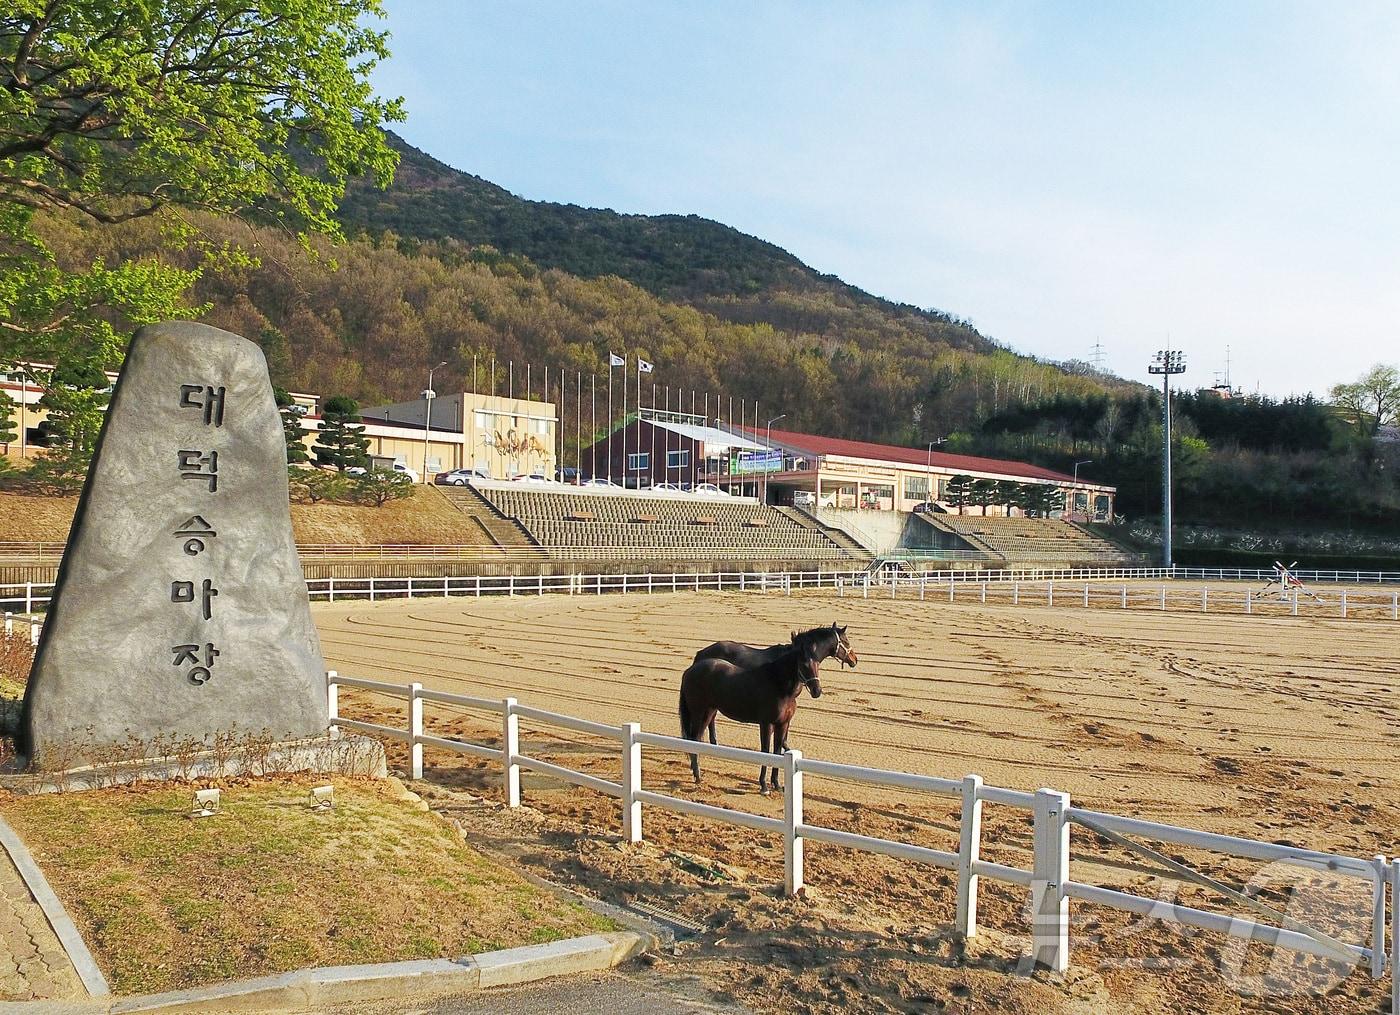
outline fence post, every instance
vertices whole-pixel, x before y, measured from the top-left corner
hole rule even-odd
[[[34,623],[31,619],[29,627],[29,638],[31,647],[37,648],[39,642],[42,629],[42,625]]]
[[[13,613],[7,611],[4,616],[4,633],[7,638],[13,635]]]
[[[895,599],[897,590],[898,578],[898,573],[892,570],[890,573],[890,577],[891,599]]]
[[[1053,597],[1054,590],[1053,581],[1047,583],[1047,607],[1053,607],[1054,598]]]
[[[1391,948],[1392,1012],[1400,1012],[1400,958],[1400,859],[1393,859],[1390,866],[1392,929]]]
[[[1252,590],[1248,589],[1247,588],[1245,596],[1245,613],[1248,615],[1252,613]]]
[[[33,606],[34,595],[33,590],[34,587],[32,582],[27,582],[25,594],[25,613],[30,614],[34,613]]]
[[[504,768],[505,805],[514,808],[520,806],[520,768],[515,759],[519,752],[519,727],[518,716],[515,711],[518,702],[512,697],[506,697],[503,702],[503,730],[502,749]]]
[[[949,603],[953,603],[955,594],[955,582],[950,574],[949,585]]]
[[[1126,585],[1121,586],[1121,608],[1126,609],[1128,605],[1127,598],[1128,600],[1128,594]]]
[[[1019,605],[1019,582],[1013,582],[1013,605]]]
[[[373,604],[376,600],[376,595],[375,578],[371,577],[369,580],[369,601]]]
[[[423,734],[423,699],[419,696],[424,686],[419,682],[412,682],[409,687],[410,779],[421,780],[423,776],[423,745],[421,741]]]
[[[979,775],[971,774],[964,777],[962,785],[962,801],[955,928],[966,938],[973,938],[977,932],[978,875],[974,871],[980,855],[980,833],[982,802],[980,795],[982,780]]]
[[[980,602],[985,606],[987,593],[987,583],[982,581],[980,588]]]
[[[870,576],[869,572],[867,571],[864,578],[864,598],[869,599]]]
[[[1347,594],[1344,590],[1341,594],[1341,618],[1347,618]]]
[[[1392,620],[1400,620],[1400,593],[1392,593]]]
[[[326,673],[327,690],[328,729],[331,737],[337,737],[340,733],[340,727],[334,723],[338,716],[338,694],[337,671],[329,669]]]
[[[1090,595],[1090,588],[1088,583],[1086,582],[1084,586],[1084,591],[1083,606],[1087,608],[1091,604],[1089,603]]]
[[[1069,795],[1050,789],[1040,789],[1035,793],[1032,897],[1033,961],[1059,973],[1067,969],[1069,956],[1069,899],[1064,889],[1069,867]]]
[[[1162,611],[1166,610],[1166,586],[1160,586],[1160,607]]]
[[[1208,612],[1208,587],[1202,587],[1202,601],[1201,608],[1203,613]]]
[[[1292,604],[1292,609],[1291,611],[1293,616],[1298,616],[1299,597],[1299,593],[1296,587],[1293,591]]]
[[[803,889],[804,842],[799,830],[803,823],[803,774],[800,767],[802,751],[789,749],[785,754],[784,806],[785,860],[785,891],[787,895],[795,895]]]
[[[333,604],[335,600],[335,582],[333,576],[328,579],[328,601]]]
[[[635,843],[642,841],[642,803],[636,796],[642,785],[642,746],[638,738],[640,723],[628,723],[623,725],[622,754],[623,836],[626,841]]]

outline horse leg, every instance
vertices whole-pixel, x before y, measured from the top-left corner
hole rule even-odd
[[[788,725],[784,723],[775,724],[773,742],[773,753],[780,756],[787,748],[787,735]],[[779,766],[774,766],[771,771],[771,785],[774,790],[779,789]]]
[[[715,719],[712,717],[708,725],[709,737],[710,742],[713,746],[717,744]]]
[[[764,753],[770,753],[770,739],[772,728],[770,723],[760,723],[760,729],[761,751]],[[767,794],[766,776],[766,766],[761,766],[760,771],[759,784],[760,792],[765,795]]]

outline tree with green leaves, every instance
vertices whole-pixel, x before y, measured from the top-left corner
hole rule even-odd
[[[1056,485],[1043,485],[1041,489],[1041,501],[1039,505],[1039,513],[1042,517],[1049,518],[1056,512],[1063,512],[1065,508],[1065,489]]]
[[[332,396],[323,403],[320,426],[312,448],[319,463],[333,466],[340,472],[352,467],[365,467],[368,462],[369,440],[363,436],[364,427],[360,422],[359,404],[354,400],[345,396]]]
[[[29,476],[38,486],[57,492],[70,492],[81,487],[87,473],[111,395],[109,380],[101,368],[91,363],[62,363],[43,378],[44,392],[37,405],[46,412],[46,419],[37,427],[41,438],[46,443],[47,451],[29,470]]]
[[[1020,484],[1010,480],[999,480],[995,482],[994,503],[1005,506],[1007,515],[1010,516],[1011,509],[1015,504]]]
[[[370,71],[387,55],[386,34],[368,23],[382,14],[380,0],[287,0],[252,4],[239,0],[156,0],[140,4],[90,0],[11,0],[0,14],[0,363],[31,360],[58,362],[62,354],[109,366],[119,361],[128,327],[177,315],[199,271],[178,270],[158,258],[63,264],[51,253],[40,216],[59,215],[88,226],[118,224],[153,216],[185,247],[200,241],[181,210],[199,209],[282,223],[298,231],[339,235],[333,213],[349,177],[370,176],[386,186],[396,161],[380,128],[402,117],[401,102],[376,97],[369,83]],[[227,247],[208,247],[208,256],[248,260]]]
[[[1365,439],[1375,439],[1381,427],[1400,424],[1400,370],[1393,366],[1377,364],[1355,383],[1334,385],[1330,393],[1333,404],[1345,420]]]
[[[409,476],[396,470],[373,468],[356,477],[353,482],[354,489],[358,498],[372,503],[377,507],[382,507],[387,501],[401,499],[411,496],[415,487]]]
[[[945,490],[945,495],[949,504],[957,508],[958,514],[963,514],[965,506],[969,503],[973,484],[973,477],[963,474],[957,474],[948,480]]]
[[[5,392],[0,389],[0,445],[3,445],[4,451],[8,453],[10,444],[18,439],[18,431],[15,419],[15,401]]]
[[[977,479],[972,482],[969,493],[971,501],[981,507],[983,516],[987,515],[987,509],[990,504],[994,503],[997,495],[997,481],[988,479]]]
[[[274,397],[282,421],[287,462],[289,467],[301,466],[309,461],[310,456],[303,439],[305,433],[301,422],[306,412],[305,407],[298,405],[287,390],[274,386]]]

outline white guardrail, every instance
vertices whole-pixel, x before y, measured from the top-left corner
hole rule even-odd
[[[905,574],[884,570],[684,572],[625,574],[591,573],[306,579],[309,598],[314,602],[430,597],[549,594],[589,595],[691,591],[779,591],[791,596],[793,590],[830,588],[840,596],[888,592],[888,597],[939,598],[949,602],[1010,603],[1014,605],[1072,605],[1202,612],[1254,613],[1278,606],[1293,615],[1400,619],[1400,591],[1326,591],[1326,598],[1293,588],[1271,596],[1255,590],[1173,589],[1169,583],[1185,580],[1267,582],[1274,573],[1259,570],[1141,567],[940,571]],[[12,613],[34,614],[49,603],[54,583],[0,584],[0,609]],[[1400,572],[1294,572],[1304,581],[1400,586]],[[1127,582],[1161,581],[1156,589]]]
[[[784,846],[786,893],[795,895],[804,885],[804,841],[809,840],[918,862],[957,873],[956,930],[970,938],[977,934],[978,881],[983,877],[1018,885],[1029,890],[1034,960],[1054,970],[1064,970],[1070,961],[1070,900],[1077,900],[1363,966],[1378,980],[1391,968],[1393,998],[1400,1003],[1400,978],[1395,977],[1393,958],[1400,948],[1400,859],[1353,857],[1184,828],[1073,807],[1067,794],[1050,789],[1028,792],[985,785],[977,774],[951,779],[821,761],[793,749],[777,755],[646,732],[637,723],[603,724],[520,704],[515,698],[493,699],[429,690],[420,683],[404,685],[347,677],[327,672],[329,721],[334,735],[340,727],[401,742],[409,746],[410,777],[422,779],[427,746],[500,763],[506,805],[520,806],[522,768],[619,799],[623,837],[630,842],[643,841],[643,806],[654,806],[781,836]],[[1366,881],[1371,891],[1371,917],[1365,943],[1343,941],[1279,914],[1276,923],[1182,905],[1070,879],[1071,825],[1077,823],[1101,834],[1132,836],[1227,856],[1288,865]],[[810,824],[804,816],[804,780],[807,776],[922,792],[960,801],[959,848],[947,851]],[[643,746],[760,766],[776,764],[783,772],[783,818],[697,802],[643,788]],[[622,779],[613,781],[520,753],[521,720],[593,736],[617,745]],[[1032,864],[1028,870],[980,859],[982,805],[1010,806],[1031,812],[1033,828]],[[501,730],[499,747],[428,733],[424,712],[429,702],[498,715]],[[345,686],[405,700],[408,723],[402,728],[348,718],[340,713],[339,690]],[[1387,954],[1386,887],[1392,900],[1391,943]]]

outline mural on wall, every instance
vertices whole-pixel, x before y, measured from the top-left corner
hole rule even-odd
[[[529,471],[527,467],[531,459],[536,459],[542,463],[549,458],[550,451],[537,435],[529,434],[522,434],[514,427],[503,432],[498,430],[485,432],[481,439],[484,445],[493,449],[498,456],[504,458],[513,472],[522,472]]]

